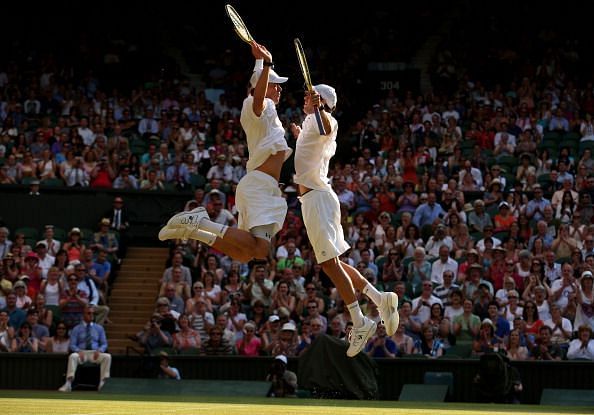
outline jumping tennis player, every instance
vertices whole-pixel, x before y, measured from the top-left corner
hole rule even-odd
[[[316,85],[312,93],[305,92],[304,111],[307,115],[301,127],[291,123],[291,131],[297,139],[295,158],[296,175],[294,180],[299,186],[300,198],[304,223],[318,262],[337,288],[339,294],[347,306],[353,322],[353,327],[349,339],[348,357],[352,357],[359,353],[376,330],[376,323],[363,315],[356,297],[355,289],[360,290],[377,305],[388,335],[394,334],[399,324],[399,316],[397,311],[398,299],[396,293],[381,293],[354,268],[339,260],[339,256],[351,247],[345,241],[341,223],[340,207],[338,198],[328,180],[329,161],[335,155],[338,123],[331,113],[335,108],[337,101],[337,95],[334,88],[324,84]],[[320,135],[314,114],[314,106],[318,106],[326,135]]]
[[[253,259],[267,259],[270,249],[271,239],[282,227],[287,211],[287,205],[278,184],[283,164],[292,152],[285,139],[285,131],[278,116],[276,108],[280,100],[282,85],[289,78],[279,76],[273,69],[272,56],[266,47],[253,41],[249,44],[256,62],[250,81],[250,93],[243,103],[240,120],[247,137],[249,156],[246,175],[239,182],[236,192],[236,206],[239,213],[238,228],[231,228],[211,221],[206,210],[202,207],[173,216],[159,234],[159,240],[176,239],[195,239],[207,244],[239,261],[248,262]]]

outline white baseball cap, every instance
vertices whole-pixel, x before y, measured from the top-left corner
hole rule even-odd
[[[262,73],[263,67],[263,59],[257,59],[254,67],[254,71],[250,79],[250,86],[254,89]],[[279,84],[287,81],[289,77],[281,77],[271,68],[269,71],[269,83]]]
[[[332,109],[336,108],[337,100],[337,96],[336,92],[334,88],[328,85],[324,84],[320,84],[313,87],[316,92],[325,100],[327,105]]]
[[[275,360],[279,360],[283,362],[286,366],[288,363],[288,361],[286,356],[284,355],[277,355],[275,358]]]
[[[296,331],[296,326],[292,322],[288,322],[282,325],[281,331]]]

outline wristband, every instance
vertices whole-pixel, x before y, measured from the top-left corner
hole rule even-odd
[[[274,63],[273,61],[267,62],[269,61],[265,61],[263,62],[263,66],[265,66],[274,67]]]

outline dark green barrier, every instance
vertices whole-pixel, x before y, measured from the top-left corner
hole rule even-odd
[[[378,359],[381,400],[398,400],[403,384],[412,383],[423,383],[424,372],[452,372],[454,376],[454,392],[451,400],[461,402],[473,400],[472,381],[478,370],[478,360],[448,359]],[[57,389],[64,381],[67,363],[66,356],[47,354],[24,354],[2,353],[0,357],[0,389]],[[516,362],[512,364],[519,369],[524,387],[522,403],[538,404],[543,388],[586,389],[594,389],[594,362],[533,362],[528,362]],[[184,379],[249,380],[260,381],[264,379],[272,361],[270,358],[172,356],[171,364],[179,369]],[[141,358],[137,356],[113,356],[112,377],[139,377],[141,373]],[[298,359],[290,359],[289,368],[297,373]]]
[[[124,192],[115,190],[71,189],[56,187],[41,188],[39,197],[29,196],[27,188],[20,186],[1,186],[0,191],[0,217],[7,226],[13,231],[20,227],[35,227],[41,233],[45,224],[52,224],[67,231],[73,227],[89,228],[96,231],[96,226],[104,212],[111,208],[113,199],[116,195],[120,195],[124,198],[125,204],[130,213],[131,221],[131,228],[129,234],[132,245],[145,245],[158,243],[156,236],[161,225],[175,212],[181,210],[187,201],[193,198],[193,193],[149,192],[132,191]]]

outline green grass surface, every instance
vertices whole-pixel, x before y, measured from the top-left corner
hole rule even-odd
[[[484,405],[449,403],[407,402],[387,401],[362,401],[295,399],[279,399],[232,397],[219,398],[215,397],[140,395],[117,395],[92,392],[75,392],[67,394],[51,391],[20,391],[5,390],[0,392],[0,415],[34,415],[93,414],[102,415],[123,414],[127,415],[146,414],[230,414],[268,415],[303,414],[310,415],[359,414],[364,415],[403,414],[425,414],[446,415],[461,414],[466,415],[489,414],[593,414],[594,408],[549,406],[509,405]]]

